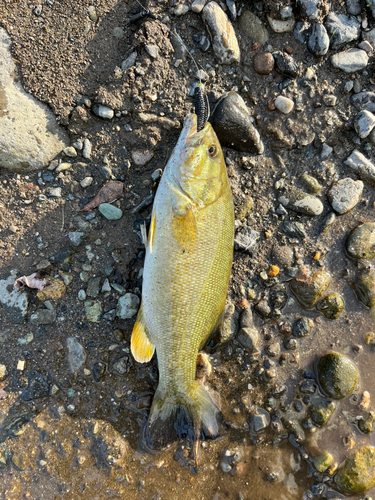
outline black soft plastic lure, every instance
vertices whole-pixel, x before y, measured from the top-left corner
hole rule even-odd
[[[209,104],[207,96],[204,92],[203,87],[200,83],[195,89],[194,93],[195,101],[195,112],[197,116],[197,131],[202,130],[204,126],[207,122],[209,118],[210,112]]]

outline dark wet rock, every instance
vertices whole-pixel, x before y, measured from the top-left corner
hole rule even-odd
[[[68,233],[68,237],[71,243],[74,247],[77,247],[82,244],[83,241],[85,237],[85,233],[76,231],[72,232],[70,232]]]
[[[321,214],[323,210],[323,205],[321,201],[316,197],[312,195],[298,189],[291,189],[290,191],[286,192],[280,196],[278,200],[283,206],[296,212],[301,214],[306,215],[311,217],[316,216]]]
[[[332,212],[325,216],[320,227],[319,231],[321,234],[325,234],[334,223],[336,220],[336,215]]]
[[[261,408],[258,408],[255,413],[251,415],[251,431],[255,433],[259,433],[263,431],[267,428],[270,423],[270,417],[269,413]]]
[[[328,287],[331,279],[329,274],[323,270],[319,270],[312,272],[309,266],[305,265],[300,268],[295,278],[291,282],[290,286],[292,291],[296,297],[298,301],[304,308],[309,309],[313,307]]]
[[[284,339],[284,345],[286,349],[291,350],[296,350],[298,346],[298,342],[295,338],[291,337],[288,337]]]
[[[126,373],[128,373],[131,367],[131,362],[129,358],[129,356],[123,356],[115,361],[112,365],[112,369],[116,375],[123,375]]]
[[[265,297],[255,305],[254,308],[258,315],[264,318],[270,317],[272,311],[268,301]]]
[[[82,367],[86,360],[86,353],[84,348],[74,337],[70,337],[67,339],[68,357],[68,361],[70,370],[73,374],[77,373],[80,368]]]
[[[332,293],[320,301],[316,306],[318,311],[322,314],[328,319],[334,320],[338,318],[342,312],[344,308],[344,302],[342,297],[337,293]]]
[[[293,32],[293,37],[298,41],[303,44],[306,42],[307,33],[309,28],[309,24],[305,22],[300,21],[296,23],[296,26]]]
[[[375,222],[364,222],[352,230],[348,237],[346,241],[346,248],[349,256],[355,259],[371,259],[375,257]]]
[[[96,277],[94,278],[90,278],[88,282],[87,291],[86,289],[86,294],[88,297],[95,298],[97,297],[99,293],[100,287],[101,278],[100,277]]]
[[[315,424],[321,427],[327,424],[332,415],[334,411],[336,406],[334,402],[325,400],[321,400],[311,405],[310,410],[311,417]]]
[[[271,256],[272,262],[276,264],[281,267],[290,267],[293,263],[294,257],[294,253],[292,248],[286,245],[278,246],[280,245],[275,245],[272,250]]]
[[[349,50],[334,54],[331,57],[331,62],[333,67],[341,70],[347,73],[352,73],[363,70],[367,66],[368,62],[368,57],[367,53],[363,50],[355,48],[349,49]]]
[[[4,442],[7,438],[16,436],[20,431],[26,423],[28,423],[31,419],[30,412],[28,408],[24,405],[13,408],[7,415],[0,425],[0,443]]]
[[[375,306],[375,270],[370,268],[362,272],[357,279],[355,283],[355,290],[359,299],[366,307],[371,308]]]
[[[299,388],[302,393],[310,395],[315,394],[317,387],[316,383],[311,380],[303,380],[300,384]]]
[[[350,42],[359,38],[361,32],[360,27],[360,23],[354,18],[346,16],[342,14],[337,14],[331,11],[328,15],[325,21],[326,28],[330,37],[330,44],[332,49],[336,50],[342,48],[346,44]]]
[[[293,57],[289,55],[279,51],[272,54],[275,61],[275,64],[277,71],[286,77],[295,78],[300,75],[300,69]]]
[[[375,187],[375,167],[373,163],[369,160],[361,153],[357,150],[353,150],[351,154],[343,163],[353,171],[354,171],[359,178],[370,186]]]
[[[309,320],[304,317],[299,319],[293,324],[292,331],[294,336],[299,337],[304,337],[310,334],[311,328]]]
[[[104,375],[106,370],[106,366],[105,364],[101,362],[98,362],[94,364],[92,372],[93,373],[93,377],[96,382],[98,382],[102,379]]]
[[[302,18],[312,23],[316,23],[321,22],[324,17],[328,14],[330,7],[330,2],[326,0],[297,0],[297,4],[300,8],[300,13]]]
[[[13,269],[4,279],[0,279],[0,306],[7,320],[14,324],[23,323],[27,316],[28,302],[28,294],[26,289],[18,291],[13,287],[15,280],[19,277],[17,269]]]
[[[338,489],[343,493],[349,495],[363,493],[375,485],[375,447],[371,446],[365,446],[355,451],[347,458],[334,477],[334,481]]]
[[[24,401],[28,401],[43,397],[48,397],[50,393],[51,379],[45,375],[33,369],[29,374],[28,381],[28,387],[22,392],[21,399]]]
[[[304,239],[307,238],[307,234],[305,228],[305,227],[302,223],[298,222],[290,221],[284,221],[283,226],[283,230],[286,235],[292,238],[300,238]]]
[[[251,253],[257,248],[260,237],[260,233],[254,230],[247,226],[243,227],[235,236],[234,243],[236,249],[246,251]]]
[[[354,123],[354,128],[360,138],[365,138],[370,135],[371,131],[375,126],[375,116],[370,111],[366,110],[361,110],[355,118]]]
[[[330,203],[332,207],[336,212],[340,214],[344,214],[350,211],[355,207],[359,200],[362,194],[363,188],[363,182],[359,180],[360,181],[355,181],[350,178],[344,178],[346,179],[341,179],[330,188],[327,195]]]
[[[307,47],[312,54],[316,56],[321,56],[325,55],[328,51],[329,47],[329,37],[325,28],[322,24],[316,23],[312,25],[311,33],[308,39],[307,43]]]
[[[43,309],[38,309],[35,313],[30,316],[30,322],[31,324],[40,325],[49,325],[54,323],[56,319],[57,314],[55,310]]]
[[[250,38],[253,42],[257,42],[262,44],[266,43],[269,37],[267,29],[261,20],[254,14],[248,10],[244,10],[239,19],[238,20],[238,28],[242,36]]]
[[[261,154],[264,152],[264,146],[259,134],[252,122],[250,113],[243,99],[235,91],[230,91],[221,98],[215,107],[211,117],[210,121],[216,133],[221,144],[225,146],[230,147],[242,152]]]
[[[251,327],[245,327],[240,329],[237,335],[237,339],[240,344],[246,349],[251,351],[252,350],[256,347],[259,341],[259,335],[256,329],[255,329]]]
[[[364,415],[363,419],[358,421],[358,426],[361,431],[366,434],[373,432],[373,424],[375,421],[375,414],[373,411],[369,411]]]
[[[327,470],[332,464],[334,459],[332,455],[327,451],[326,450],[323,454],[318,456],[319,457],[314,458],[314,465],[317,471],[319,472],[323,472]]]
[[[331,352],[321,357],[317,366],[317,371],[318,379],[322,389],[326,394],[334,399],[341,399],[354,391],[358,385],[359,381],[359,373],[356,367],[349,358],[337,353]]]
[[[29,458],[27,455],[26,451],[21,451],[14,454],[13,454],[12,458],[12,462],[15,467],[19,470],[21,471],[25,471],[29,465]]]
[[[256,73],[262,75],[269,75],[272,71],[274,67],[274,59],[271,53],[258,53],[254,55],[253,62],[253,66]]]
[[[375,113],[375,92],[364,91],[357,94],[353,94],[350,98],[350,103],[354,106],[359,110],[366,110]]]
[[[356,16],[360,14],[361,14],[361,4],[360,0],[346,0],[346,7],[348,14]]]

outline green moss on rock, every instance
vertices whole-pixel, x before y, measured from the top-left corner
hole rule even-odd
[[[359,373],[355,365],[346,357],[337,353],[331,352],[322,357],[319,361],[317,369],[318,377],[319,382],[324,392],[330,397],[336,399],[340,399],[352,393],[359,383]]]
[[[337,487],[342,493],[349,495],[363,493],[375,485],[375,447],[371,446],[364,446],[348,457],[335,476],[334,480]]]

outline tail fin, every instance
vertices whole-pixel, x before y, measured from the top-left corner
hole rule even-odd
[[[147,449],[162,449],[174,441],[186,438],[191,441],[195,441],[201,438],[209,437],[213,438],[217,436],[219,431],[218,421],[221,414],[218,405],[208,391],[206,390],[196,382],[190,391],[186,394],[164,393],[158,388],[155,394],[149,418],[143,433],[142,445]]]

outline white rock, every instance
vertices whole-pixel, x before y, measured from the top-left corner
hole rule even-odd
[[[335,54],[331,56],[331,62],[334,68],[338,68],[347,73],[351,73],[362,70],[367,66],[368,62],[368,57],[367,53],[363,50],[355,48],[350,48],[352,49]]]
[[[361,153],[357,150],[353,150],[350,156],[345,160],[344,164],[353,170],[358,176],[362,180],[371,186],[375,188],[375,167],[373,163],[369,160]]]
[[[213,1],[211,1],[203,8],[202,13],[203,20],[207,26],[212,38],[212,44],[215,55],[219,62],[223,64],[230,64],[234,62],[239,62],[240,58],[240,51],[237,39],[233,27],[225,13],[217,3]]]
[[[137,57],[137,53],[138,52],[134,51],[123,61],[121,65],[121,69],[124,71],[133,66],[135,63]]]
[[[128,319],[133,317],[138,311],[140,300],[138,296],[134,294],[130,293],[126,293],[126,294],[119,298],[116,310],[116,315],[121,319]]]
[[[91,185],[93,181],[93,178],[88,176],[89,177],[86,177],[82,180],[80,182],[81,187],[84,188],[85,188]]]
[[[89,139],[86,138],[84,141],[83,146],[82,156],[87,159],[88,159],[91,157],[92,149],[92,145]]]
[[[293,109],[294,108],[294,104],[293,100],[283,96],[278,96],[275,100],[275,107],[280,111],[285,114],[289,114]]]
[[[106,106],[99,104],[95,104],[92,108],[93,112],[98,116],[104,119],[112,119],[114,115],[114,110]]]
[[[145,46],[145,48],[148,54],[154,59],[155,59],[158,57],[159,53],[159,47],[156,45],[153,44],[149,44]]]
[[[70,143],[69,139],[66,133],[57,123],[54,115],[47,105],[41,103],[29,94],[25,92],[20,82],[14,79],[18,72],[11,53],[11,40],[4,28],[0,28],[0,59],[1,63],[0,78],[0,167],[6,168],[13,171],[22,173],[35,171],[39,171],[45,166]]]
[[[328,145],[329,144],[323,143],[322,148],[321,155],[320,153],[320,158],[323,160],[327,159],[329,157],[333,150],[333,148]]]
[[[283,20],[274,19],[272,18],[267,14],[267,20],[272,30],[277,33],[282,33],[289,32],[293,30],[295,26],[295,19],[293,13],[292,15],[289,19]]]
[[[7,369],[5,365],[4,364],[0,364],[0,381],[2,381],[5,377],[7,374]]]
[[[360,138],[364,138],[368,136],[371,132],[375,125],[375,115],[369,111],[363,110],[358,113],[354,121],[354,128]]]
[[[348,212],[353,209],[358,202],[361,196],[363,189],[363,182],[359,180],[355,181],[350,178],[340,179],[340,180],[332,186],[328,193],[328,198],[331,205],[334,210],[339,214],[344,214]]]
[[[188,6],[183,4],[180,4],[176,6],[174,10],[174,14],[177,16],[181,16],[186,14],[188,12],[189,8]]]
[[[193,12],[200,13],[207,2],[207,0],[194,0],[194,1],[191,6],[191,9]]]
[[[136,166],[143,166],[145,165],[153,158],[154,154],[152,151],[133,151],[132,154],[132,159]]]

